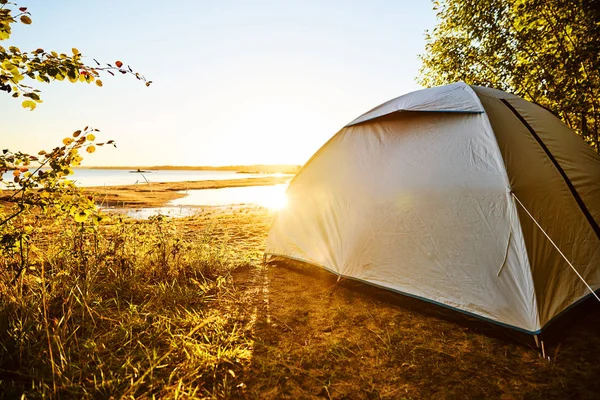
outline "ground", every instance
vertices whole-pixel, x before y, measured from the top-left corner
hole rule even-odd
[[[550,360],[543,359],[530,337],[467,318],[459,313],[349,280],[337,280],[336,276],[319,268],[297,263],[278,263],[267,265],[256,263],[233,272],[233,282],[238,290],[237,317],[254,343],[251,360],[237,377],[236,397],[253,399],[280,398],[315,398],[462,399],[469,398],[542,399],[555,398],[596,399],[600,390],[600,332],[600,304],[585,305],[585,316],[580,312],[565,326],[559,327],[546,345]],[[266,231],[256,233],[264,239]]]
[[[10,284],[10,270],[3,271],[0,287],[0,398],[15,398],[131,398],[354,399],[597,399],[600,392],[600,304],[593,302],[577,307],[568,320],[559,323],[544,340],[550,360],[542,358],[531,337],[470,318],[459,313],[337,276],[319,268],[295,262],[263,263],[262,256],[273,213],[263,208],[207,208],[195,217],[171,220],[158,217],[146,222],[114,217],[99,229],[85,233],[76,226],[48,232],[48,241],[38,243],[44,257],[38,266],[27,270],[15,285]]]

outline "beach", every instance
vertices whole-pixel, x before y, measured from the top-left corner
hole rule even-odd
[[[238,187],[265,186],[283,184],[290,180],[290,176],[266,176],[259,178],[248,178],[221,180],[212,180],[172,182],[141,183],[133,185],[101,186],[85,188],[84,191],[94,196],[96,203],[103,207],[138,208],[145,208],[160,207],[165,205],[169,202],[186,196],[184,192],[189,190],[218,189]]]

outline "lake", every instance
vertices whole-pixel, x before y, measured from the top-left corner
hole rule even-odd
[[[129,170],[107,169],[74,169],[74,173],[68,178],[81,187],[102,186],[133,185],[138,183],[177,182],[188,181],[219,180],[240,179],[271,176],[283,176],[283,174],[268,174],[260,173],[256,174],[248,173],[238,173],[234,171],[190,170],[153,170],[141,173],[133,172]],[[3,175],[5,180],[12,181],[12,173],[8,172]]]
[[[163,214],[178,217],[188,216],[198,212],[198,207],[240,206],[244,205],[259,206],[276,209],[284,205],[287,184],[276,184],[278,185],[263,186],[235,187],[216,189],[190,190],[182,193],[187,196],[168,203],[163,207],[157,208],[123,209],[117,208],[104,210],[125,213],[136,218],[146,218],[159,212]],[[287,176],[283,174],[247,173],[238,173],[234,171],[194,170],[153,170],[141,173],[115,169],[75,169],[73,174],[68,178],[81,187],[129,185],[164,182],[199,181],[208,180],[223,180],[257,178],[269,176]],[[4,177],[8,180],[12,180],[12,173],[7,173]]]
[[[276,184],[278,185],[262,186],[238,187],[214,189],[191,190],[184,192],[187,196],[171,201],[162,207],[129,209],[124,208],[104,209],[107,211],[123,213],[137,219],[145,219],[152,215],[161,214],[173,217],[184,217],[192,215],[200,211],[200,208],[220,207],[227,206],[231,207],[252,206],[259,206],[276,210],[285,206],[286,202],[285,192],[287,188],[288,184]]]
[[[77,185],[82,187],[99,186],[133,185],[139,183],[175,182],[190,181],[240,179],[270,176],[274,174],[261,174],[239,173],[232,171],[190,170],[152,170],[141,173],[133,172],[129,170],[95,169],[76,169],[70,179],[76,182]]]

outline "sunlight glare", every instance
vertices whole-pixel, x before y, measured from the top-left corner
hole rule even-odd
[[[277,185],[273,186],[271,190],[261,192],[260,196],[257,200],[257,203],[261,206],[268,208],[275,211],[282,209],[286,207],[288,202],[287,197],[285,193],[288,185]]]

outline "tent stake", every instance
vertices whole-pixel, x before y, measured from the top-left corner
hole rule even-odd
[[[538,348],[539,350],[540,346],[538,335],[533,335],[537,349]]]
[[[545,348],[544,344],[543,339],[541,342],[541,346],[542,356],[545,360],[546,358]]]

